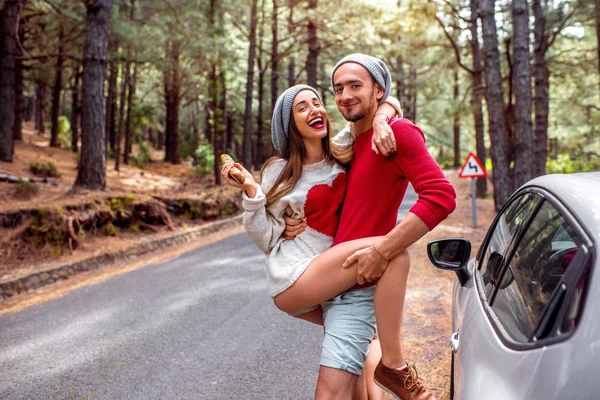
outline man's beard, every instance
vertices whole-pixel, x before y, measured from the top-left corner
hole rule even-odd
[[[350,122],[356,122],[361,120],[366,117],[367,113],[367,110],[371,110],[374,106],[375,101],[376,102],[374,94],[375,92],[375,88],[373,88],[371,96],[370,104],[365,108],[359,109],[352,113],[342,113],[345,119]]]
[[[366,111],[363,109],[354,113],[344,114],[344,117],[347,121],[352,122],[356,122],[362,120],[366,115]]]

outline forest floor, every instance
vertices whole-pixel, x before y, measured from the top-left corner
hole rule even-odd
[[[58,181],[51,184],[39,183],[39,192],[23,195],[17,192],[15,183],[0,182],[0,215],[10,214],[22,210],[33,210],[40,208],[51,210],[65,209],[69,206],[80,205],[115,197],[131,196],[141,201],[154,197],[173,199],[199,200],[214,198],[240,203],[239,191],[225,185],[215,186],[213,176],[200,177],[193,172],[189,161],[184,161],[179,165],[161,162],[164,152],[152,150],[152,161],[143,169],[121,163],[120,171],[114,171],[114,159],[109,159],[107,163],[106,189],[102,191],[73,190],[71,186],[75,181],[77,173],[77,158],[75,153],[59,148],[49,147],[49,134],[39,135],[35,133],[31,124],[26,122],[23,131],[23,141],[15,142],[15,153],[12,163],[0,162],[0,174],[14,175],[19,177],[36,178],[29,168],[32,163],[53,163],[60,174]],[[29,248],[16,250],[16,243],[8,243],[23,230],[24,223],[14,229],[1,228],[0,243],[0,280],[6,280],[59,263],[66,263],[102,254],[108,250],[117,251],[130,247],[139,239],[140,233],[126,230],[119,230],[115,236],[88,235],[75,250],[53,246],[46,246],[37,250]],[[203,219],[193,219],[172,217],[172,229],[176,231],[183,230],[205,223]],[[167,226],[155,226],[156,233],[148,233],[152,235],[166,234],[171,231]]]

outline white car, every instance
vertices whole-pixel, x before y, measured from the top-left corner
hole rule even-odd
[[[600,178],[600,172],[563,175],[549,175],[533,179],[522,187],[507,201],[490,228],[476,257],[470,260],[471,244],[467,239],[444,239],[428,243],[429,258],[438,268],[456,271],[457,277],[453,291],[453,333],[450,340],[452,352],[451,399],[482,400],[505,400],[600,399],[600,312],[595,309],[600,302]]]

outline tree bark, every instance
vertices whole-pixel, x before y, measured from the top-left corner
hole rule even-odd
[[[295,69],[295,59],[291,56],[288,65],[288,87],[294,86],[296,84]]]
[[[129,48],[128,53],[129,59],[127,69],[130,78],[128,84],[127,112],[126,117],[125,140],[124,158],[123,159],[124,164],[129,164],[129,157],[132,145],[131,116],[132,107],[134,99],[136,83],[137,66],[134,62],[133,69],[133,74],[130,74],[132,52]],[[130,7],[130,20],[133,24],[135,13],[135,0],[131,0]]]
[[[35,110],[35,129],[40,135],[45,133],[46,107],[47,88],[46,84],[42,81],[37,81],[36,86],[36,97],[35,101],[36,105]]]
[[[263,67],[263,51],[262,46],[263,46],[265,14],[264,9],[264,0],[261,0],[261,20],[259,23],[259,37],[258,52],[256,60],[258,69],[258,107],[256,119],[257,128],[256,131],[256,150],[254,160],[254,166],[258,171],[263,162],[264,147],[263,136],[264,122],[263,118],[264,88],[266,67]]]
[[[132,129],[132,108],[134,103],[136,86],[137,72],[137,64],[133,63],[133,72],[130,76],[128,87],[128,91],[127,108],[126,117],[125,140],[124,158],[123,160],[125,164],[129,164],[129,157],[131,153],[132,149],[132,138],[133,134]]]
[[[106,99],[106,124],[105,143],[105,147],[110,149],[114,154],[115,150],[116,132],[116,118],[117,96],[118,65],[116,61],[112,60],[109,64],[108,93]],[[117,39],[111,38],[110,40],[108,49],[109,53],[116,53],[118,49],[118,43]]]
[[[472,65],[473,73],[471,74],[472,78],[471,103],[475,133],[476,145],[476,153],[478,158],[485,167],[486,161],[486,153],[484,137],[484,126],[481,95],[483,92],[482,69],[481,48],[480,49],[479,39],[477,11],[479,0],[470,0],[471,16],[470,28],[471,36],[470,42],[472,55]],[[486,178],[478,178],[476,185],[477,198],[485,198],[487,191],[487,182]]]
[[[81,75],[79,64],[77,64],[74,71],[74,82],[72,90],[72,99],[71,122],[71,131],[72,135],[71,142],[71,149],[74,153],[78,153],[79,126],[79,113],[80,109],[79,98],[79,83]]]
[[[599,90],[600,88],[600,0],[595,0],[595,22],[596,26],[597,44],[597,52],[598,64],[599,84]]]
[[[15,0],[5,0],[3,7],[0,11],[0,161],[12,162],[14,151],[13,128],[15,100],[15,61],[16,41],[15,32],[18,19],[18,11],[19,1]]]
[[[307,37],[308,51],[306,64],[307,78],[307,84],[313,87],[317,87],[317,80],[318,58],[320,50],[317,33],[317,25],[315,20],[310,15],[314,15],[318,5],[318,0],[308,0],[308,4],[307,8],[309,15],[307,27]]]
[[[226,153],[229,149],[227,144],[226,135],[226,122],[228,117],[227,106],[227,82],[225,72],[223,69],[220,69],[219,78],[219,86],[220,92],[218,108],[220,110],[217,127],[217,135],[221,142],[220,145],[220,153]],[[219,169],[220,172],[220,166]]]
[[[454,106],[453,131],[454,145],[454,167],[458,168],[461,166],[460,147],[460,111],[458,106],[460,89],[459,84],[459,77],[458,72],[456,69],[454,72],[454,90],[453,94]]]
[[[404,113],[406,109],[405,98],[405,88],[404,79],[403,72],[404,74],[403,62],[403,58],[400,54],[396,58],[397,77],[396,80],[396,93],[398,101],[400,102]]]
[[[181,76],[179,62],[180,48],[180,44],[178,40],[169,40],[167,44],[167,56],[169,64],[164,73],[165,100],[166,108],[165,155],[165,161],[175,164],[180,164],[179,147],[179,110],[181,86]]]
[[[121,147],[123,135],[125,118],[125,107],[127,95],[127,91],[129,80],[129,75],[128,71],[129,63],[127,62],[124,70],[123,71],[123,75],[119,103],[119,119],[118,126],[115,143],[115,148],[114,152],[115,164],[114,169],[119,172],[120,169],[120,165]]]
[[[534,98],[534,107],[535,113],[533,141],[533,177],[544,175],[546,171],[547,147],[548,114],[549,106],[549,80],[545,57],[547,46],[547,38],[545,34],[545,20],[541,3],[541,0],[533,0],[534,26],[534,36],[535,40],[534,51],[534,77],[535,81]]]
[[[252,166],[252,101],[254,72],[254,66],[256,54],[256,38],[257,16],[257,0],[252,0],[251,7],[249,48],[248,61],[248,67],[246,81],[245,104],[244,120],[243,143],[244,152],[243,155],[245,165]]]
[[[416,67],[412,66],[410,70],[411,92],[411,106],[412,122],[416,124],[417,122],[417,84],[416,86],[417,78],[417,74]]]
[[[514,184],[515,190],[533,177],[532,124],[532,97],[531,93],[532,81],[529,44],[529,13],[527,0],[513,0],[512,14],[513,18],[513,41],[514,67],[513,84],[515,92],[515,147]]]
[[[20,47],[24,46],[25,36],[25,19],[21,18],[19,22],[18,39],[22,46],[16,45],[15,74],[15,98],[13,130],[13,140],[22,140],[22,125],[24,110],[24,75],[23,77],[24,72],[23,53]]]
[[[271,54],[271,112],[274,110],[276,101],[278,97],[279,93],[278,85],[279,77],[279,59],[278,46],[279,42],[278,37],[278,6],[279,8],[278,0],[273,0],[272,23],[272,31]]]
[[[106,182],[106,158],[104,145],[105,121],[104,86],[107,47],[111,20],[111,10],[114,0],[89,0],[86,4],[87,11],[86,16],[86,30],[84,43],[83,75],[82,88],[82,138],[80,163],[75,185],[94,190],[104,189]]]
[[[64,59],[62,55],[64,51],[63,43],[64,39],[64,31],[61,25],[58,38],[58,55],[56,63],[55,78],[52,96],[51,123],[51,134],[50,147],[59,147],[58,136],[59,132],[58,119],[60,111],[62,83],[62,78]]]
[[[480,0],[480,16],[482,24],[483,38],[483,48],[485,64],[486,100],[488,111],[488,121],[491,144],[491,153],[493,168],[494,202],[496,210],[499,210],[509,197],[508,164],[506,159],[507,141],[507,133],[504,112],[504,103],[502,87],[502,77],[500,71],[500,60],[496,27],[494,15],[495,0]]]

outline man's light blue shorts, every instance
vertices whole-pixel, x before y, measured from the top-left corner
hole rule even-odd
[[[376,330],[376,322],[373,302],[375,286],[347,291],[327,301],[322,304],[325,333],[323,341],[320,365],[347,371],[359,376],[363,368],[369,347]]]

